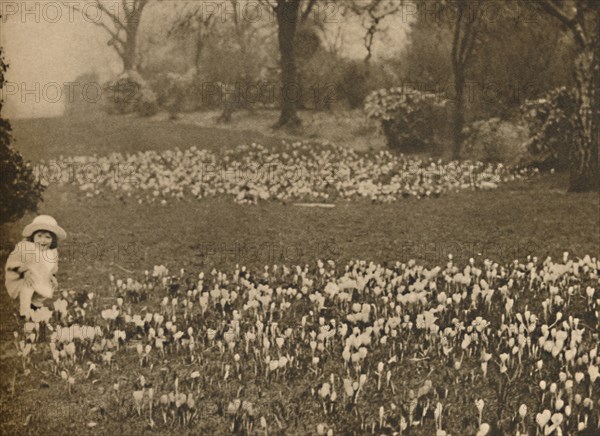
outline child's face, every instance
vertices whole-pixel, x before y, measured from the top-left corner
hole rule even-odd
[[[50,232],[46,231],[39,231],[34,234],[33,238],[33,242],[38,244],[42,246],[44,248],[49,248],[52,242],[52,235]]]

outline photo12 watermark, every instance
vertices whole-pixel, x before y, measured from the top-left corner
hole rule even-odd
[[[273,162],[238,162],[234,161],[217,164],[211,163],[204,163],[198,167],[201,184],[227,183],[231,184],[250,183],[261,183],[270,185],[302,181],[315,183],[319,181],[332,184],[336,182],[350,179],[350,171],[333,164],[318,164],[314,165],[288,164]]]
[[[495,23],[505,21],[527,23],[536,23],[540,21],[539,14],[535,9],[518,2],[509,2],[501,0],[449,0],[445,1],[431,0],[419,0],[415,1],[404,2],[399,6],[398,15],[404,24],[417,21],[435,24],[452,24],[462,20],[468,22],[480,21],[486,23]]]
[[[250,262],[268,265],[279,264],[298,264],[313,263],[315,258],[328,260],[337,258],[341,252],[339,247],[335,241],[323,241],[315,243],[283,243],[279,241],[247,241],[234,240],[230,241],[212,241],[200,242],[194,246],[195,256],[199,258],[201,263],[236,264],[242,265]]]
[[[23,264],[26,271],[26,265],[33,263],[71,263],[76,265],[89,264],[96,262],[103,262],[133,265],[143,261],[144,252],[141,245],[135,242],[127,243],[108,244],[93,242],[80,242],[67,240],[61,242],[56,250],[46,250],[42,249],[36,244],[25,244],[21,243],[13,244],[4,243],[0,244],[0,254],[5,257],[12,256],[16,260]]]
[[[481,103],[490,104],[500,102],[509,102],[513,104],[521,104],[530,99],[536,97],[536,91],[539,85],[533,82],[507,81],[503,82],[491,81],[481,81],[467,80],[464,84],[464,88],[462,92],[462,97],[466,103]],[[398,95],[404,100],[410,100],[420,96],[434,96],[436,103],[453,102],[457,101],[458,94],[456,86],[453,81],[434,82],[422,81],[414,81],[403,81],[397,86],[393,88],[394,94]]]
[[[337,85],[333,83],[313,83],[304,87],[297,84],[282,85],[279,81],[231,82],[210,81],[198,82],[183,82],[171,81],[164,79],[152,84],[151,89],[157,95],[173,95],[185,98],[185,94],[193,93],[197,104],[201,106],[216,106],[233,105],[243,107],[255,105],[273,105],[285,101],[298,103],[303,102],[317,106],[330,105],[337,101]],[[61,104],[65,105],[77,103],[96,105],[115,103],[120,104],[136,103],[146,98],[148,84],[137,83],[126,78],[118,78],[112,82],[100,83],[91,81],[83,82],[19,82],[7,81],[0,91],[0,97],[3,101],[19,104],[33,103],[38,104]]]
[[[1,22],[5,23],[9,20],[18,20],[23,23],[75,23],[81,21],[93,24],[106,22],[126,24],[139,23],[140,17],[138,13],[140,0],[87,0],[77,1],[71,0],[49,1],[11,1],[1,0],[0,7]],[[255,0],[232,1],[226,0],[170,0],[168,3],[194,10],[196,17],[202,21],[212,19],[217,23],[276,23],[280,21],[292,22],[298,20],[297,16],[292,15],[293,9],[276,10],[276,2]],[[324,0],[310,3],[308,7],[302,9],[302,20],[317,25],[329,23],[340,23],[344,18],[344,7],[339,1]]]
[[[316,184],[332,184],[351,180],[351,170],[335,164],[317,163],[313,165],[298,163],[298,164],[275,162],[234,161],[229,160],[218,162],[200,162],[187,170],[200,187],[257,184],[268,185],[289,184],[301,181]],[[82,187],[104,186],[109,185],[114,187],[124,185],[136,187],[153,175],[139,163],[95,160],[79,160],[67,159],[35,162],[29,165],[35,180],[44,186],[57,185],[62,186],[71,184]],[[409,178],[410,168],[400,173]]]
[[[464,266],[472,259],[478,264],[487,259],[496,261],[501,259],[511,261],[516,260],[525,261],[528,256],[540,255],[540,248],[539,244],[529,241],[502,242],[449,240],[445,241],[410,241],[399,241],[396,252],[395,258],[404,263],[413,260],[438,266],[442,266],[451,261],[459,267]]]
[[[53,184],[95,184],[109,180],[115,184],[125,184],[134,185],[138,183],[139,179],[137,175],[138,167],[132,163],[122,162],[114,162],[108,163],[88,160],[84,161],[68,160],[54,160],[46,162],[36,162],[31,165],[34,180],[45,186]]]
[[[75,23],[79,21],[96,24],[101,23],[105,20],[126,24],[139,22],[140,17],[135,11],[136,0],[121,1],[117,0],[107,1],[103,0],[99,1],[93,0],[75,1],[65,0],[55,1],[51,0],[45,1],[17,1],[1,0],[0,5],[0,23],[5,23],[11,20],[18,20],[22,23]]]

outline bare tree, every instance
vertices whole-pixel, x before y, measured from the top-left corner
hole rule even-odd
[[[575,192],[598,191],[600,187],[599,155],[600,139],[600,2],[596,0],[538,0],[532,5],[555,19],[573,36],[577,49],[577,55],[575,67],[575,79],[577,86],[577,92],[578,110],[575,118],[576,132],[570,160],[570,170],[569,191]]]
[[[203,50],[208,42],[216,20],[215,14],[205,14],[201,5],[192,3],[193,8],[187,8],[188,4],[185,4],[186,8],[183,12],[174,22],[168,32],[168,36],[183,37],[192,34],[194,45],[194,58],[193,63],[196,73],[199,74],[201,57]]]
[[[101,13],[101,20],[94,17],[88,17],[89,21],[103,28],[111,37],[108,42],[108,45],[113,47],[123,62],[123,67],[125,71],[137,69],[137,40],[139,27],[143,11],[151,0],[121,0],[119,8],[114,9],[106,6],[102,0],[96,0],[95,5]],[[89,15],[88,7],[83,12]],[[74,9],[79,10],[75,6]]]
[[[364,59],[365,64],[370,62],[373,52],[373,45],[375,36],[380,29],[381,22],[387,17],[394,15],[404,6],[404,0],[347,0],[346,5],[347,9],[361,18],[361,24],[366,32],[363,38],[363,41],[367,54]]]

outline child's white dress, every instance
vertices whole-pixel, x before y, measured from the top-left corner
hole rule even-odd
[[[5,269],[5,285],[10,296],[14,299],[19,298],[20,315],[30,317],[31,305],[39,306],[42,301],[53,296],[54,291],[57,287],[56,275],[58,268],[58,253],[56,249],[43,248],[38,244],[25,240],[18,243],[13,251],[8,257]],[[31,278],[32,285],[26,284],[25,275],[26,271]]]

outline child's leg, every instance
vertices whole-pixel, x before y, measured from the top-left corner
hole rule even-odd
[[[36,293],[34,293],[31,303],[31,307],[34,311],[44,306],[44,305],[43,301],[47,299],[45,298],[40,295]]]
[[[45,284],[43,285],[36,285],[35,288],[35,292],[38,298],[44,299],[53,297],[54,290],[50,284]]]
[[[33,297],[34,292],[33,288],[29,286],[23,286],[19,295],[20,309],[20,316],[29,316],[31,309],[32,295]]]

